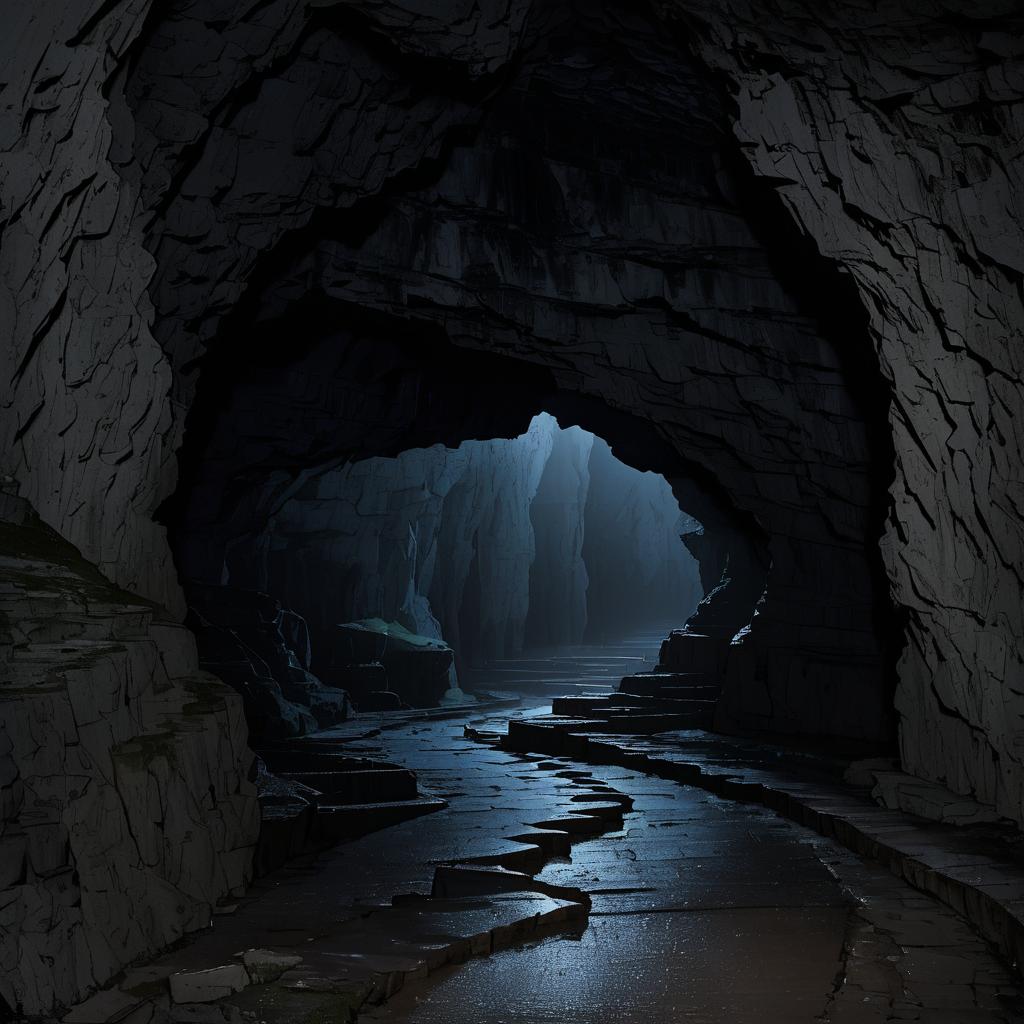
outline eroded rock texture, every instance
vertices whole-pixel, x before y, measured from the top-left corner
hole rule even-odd
[[[1020,149],[1024,118],[1024,19],[1016,3],[839,5],[732,3],[687,3],[703,61],[729,78],[734,95],[735,134],[755,173],[770,181],[801,228],[854,279],[870,319],[870,335],[891,400],[889,423],[897,460],[882,551],[894,601],[907,612],[907,642],[899,666],[896,698],[904,767],[979,798],[1019,821],[1024,803],[1022,542],[1021,408],[1024,251],[1024,169]]]
[[[730,653],[730,725],[881,740],[891,734],[888,624],[907,620],[895,701],[904,766],[1024,819],[1021,713],[1021,277],[1021,15],[1010,1],[816,5],[800,0],[512,3],[387,0],[348,3],[47,0],[8,11],[0,77],[0,360],[0,468],[52,528],[114,584],[180,615],[184,604],[157,512],[174,526],[181,574],[219,584],[232,549],[325,468],[432,444],[519,435],[542,407],[601,434],[627,463],[663,473],[707,532],[690,543],[746,581],[743,601],[712,601],[697,614],[725,632],[758,614]],[[195,861],[190,899],[131,922],[131,935],[51,989],[38,961],[18,961],[15,987],[3,997],[34,1010],[81,993],[128,958],[186,928],[205,901],[237,883],[219,856]],[[240,724],[204,706],[173,711],[220,750],[180,784],[198,794],[218,775],[245,777]],[[97,755],[149,727],[100,708]],[[110,887],[84,929],[125,923]],[[57,744],[46,772],[72,777],[81,753]],[[111,672],[146,691],[160,675],[150,658],[134,677],[121,662]],[[210,849],[246,849],[243,814]],[[153,843],[173,845],[185,824],[154,818]],[[73,964],[74,928],[54,932],[54,958]],[[5,692],[6,743],[28,697]],[[185,647],[174,677],[192,678],[196,656]],[[20,747],[4,779],[34,770]],[[18,900],[30,899],[36,880],[11,876]],[[174,504],[174,460],[191,410]],[[3,948],[32,929],[17,916]],[[147,855],[139,879],[166,877]],[[111,799],[116,787],[104,776],[95,799]]]
[[[682,626],[702,595],[696,564],[681,542],[683,520],[667,482],[653,474],[638,474],[617,461],[606,444],[577,427],[560,429],[553,416],[541,414],[520,437],[407,450],[395,458],[370,458],[316,474],[277,507],[258,534],[235,537],[227,548],[222,568],[230,584],[273,593],[308,619],[312,668],[325,674],[333,663],[337,624],[367,618],[395,621],[420,634],[446,640],[457,653],[459,667],[516,655],[526,646],[581,643],[589,627],[614,638],[630,627],[660,621]],[[210,594],[230,595],[230,588],[209,587]]]
[[[238,698],[217,680],[199,674],[193,638],[167,614],[184,610],[168,547],[151,511],[173,488],[174,453],[184,424],[168,400],[171,366],[150,333],[152,307],[146,290],[154,265],[137,227],[137,194],[109,160],[115,135],[107,102],[148,13],[148,3],[12,5],[0,41],[0,380],[0,473],[21,498],[2,497],[0,554],[0,779],[0,1012],[40,1014],[77,1000],[132,960],[207,924],[214,901],[246,885],[258,823],[255,789],[247,779],[252,760]],[[33,507],[56,533],[35,521]],[[166,604],[161,611],[138,595]]]
[[[195,639],[181,624],[167,621],[160,609],[111,585],[78,551],[38,520],[25,501],[0,488],[0,651],[3,655],[0,751],[0,1001],[33,1015],[73,1002],[134,959],[208,925],[217,900],[230,893],[240,894],[248,883],[258,828],[258,810],[240,698],[221,681],[196,669]]]
[[[887,697],[873,618],[871,444],[862,409],[840,352],[772,271],[772,257],[738,203],[739,179],[730,169],[725,101],[708,75],[662,27],[612,4],[578,9],[569,3],[536,10],[502,79],[472,81],[472,69],[404,61],[384,41],[367,51],[364,26],[318,23],[233,105],[205,106],[216,125],[190,150],[161,211],[166,223],[193,225],[166,235],[155,286],[165,346],[185,371],[206,339],[237,346],[241,337],[274,338],[297,329],[327,340],[369,313],[378,332],[430,339],[440,329],[455,346],[489,353],[542,390],[578,397],[576,418],[622,444],[643,427],[642,467],[713,483],[716,505],[736,508],[751,530],[768,536],[772,596],[750,635],[755,708],[742,724],[870,737],[885,736]],[[396,109],[386,145],[360,157],[361,187],[340,172],[356,158],[359,133],[338,134],[325,113],[317,132],[296,137],[296,119],[283,117],[277,80],[288,80],[293,109],[312,117],[329,45],[341,82],[377,82],[373,119],[398,85],[415,80],[415,102]],[[219,432],[195,460],[231,508],[213,514],[222,521],[267,493],[249,453],[273,434],[262,418],[256,431],[235,428],[232,445]],[[241,295],[238,279],[256,253],[225,241],[222,234],[258,232],[256,248],[270,245],[283,205],[308,219],[251,272],[249,288],[227,322],[220,294]],[[358,429],[319,454],[379,454],[396,440],[390,403],[388,434],[359,425],[334,392],[313,404]],[[129,88],[137,120],[155,131],[161,125],[144,90],[164,57],[141,57]],[[437,125],[474,124],[472,137],[449,130],[442,150],[413,134],[432,101],[445,108]],[[259,188],[235,184],[241,152],[259,151]],[[680,496],[685,506],[712,530],[705,485]],[[438,440],[428,415],[402,425],[403,436]],[[185,534],[221,504],[206,497],[192,502]],[[357,388],[363,368],[334,364],[337,388]],[[325,197],[321,175],[346,184]],[[303,169],[300,186],[289,170],[299,153]],[[276,488],[292,486],[294,462]],[[471,426],[494,420],[488,409]]]

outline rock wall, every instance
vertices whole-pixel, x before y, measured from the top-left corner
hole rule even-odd
[[[162,529],[152,521],[152,511],[174,488],[174,460],[183,425],[166,398],[172,384],[171,366],[151,333],[153,310],[147,289],[156,264],[143,243],[138,192],[121,174],[113,151],[121,144],[110,118],[111,93],[117,94],[127,59],[142,30],[150,4],[136,0],[98,6],[88,0],[17,6],[6,12],[1,52],[4,87],[0,108],[0,195],[2,202],[0,261],[0,370],[4,384],[0,401],[0,471],[17,479],[20,491],[44,519],[117,584],[180,612],[183,606]]]
[[[160,609],[115,587],[5,486],[0,489],[0,775],[0,1003],[7,1014],[42,1015],[73,1002],[134,960],[209,924],[215,903],[224,896],[242,894],[249,880],[260,818],[240,698],[219,680],[196,670],[195,638],[181,624],[166,620]]]
[[[658,473],[637,474],[616,459],[605,441],[595,437],[588,464],[590,482],[584,514],[586,526],[581,554],[588,573],[585,638],[593,643],[616,638],[635,628],[656,624],[680,627],[690,618],[703,596],[719,582],[722,565],[716,573],[710,564],[705,575],[713,577],[704,584],[699,563],[685,544],[684,538],[703,533],[703,526],[688,514],[681,512],[670,486]],[[749,605],[745,622],[749,620],[753,604]]]
[[[304,295],[323,293],[339,318],[354,305],[423,325],[441,325],[452,340],[547,368],[558,391],[577,394],[650,423],[681,464],[645,468],[712,481],[766,535],[771,573],[759,628],[747,635],[749,673],[739,680],[756,694],[756,707],[733,724],[782,732],[808,731],[882,740],[891,735],[890,695],[873,608],[879,599],[876,540],[875,448],[868,422],[878,411],[863,400],[850,369],[859,354],[830,336],[774,271],[775,256],[743,209],[739,194],[746,184],[728,163],[727,108],[717,85],[672,36],[613,1],[599,5],[547,4],[528,22],[514,75],[504,83],[471,141],[456,144],[431,177],[394,190],[353,237],[336,222],[318,220],[289,246],[251,301],[256,323],[281,330]],[[838,283],[829,299],[845,323],[856,324],[863,312],[845,307]],[[703,523],[715,519],[692,509]]]
[[[1024,121],[1024,16],[1014,2],[960,3],[809,4],[794,2],[702,4],[661,4],[668,15],[687,14],[702,60],[731,83],[735,137],[755,172],[771,184],[796,222],[854,280],[870,318],[870,335],[891,400],[889,423],[895,451],[895,472],[882,550],[893,599],[906,613],[906,644],[899,665],[896,698],[904,768],[988,803],[1019,822],[1024,808],[1022,544],[1022,331],[1024,327],[1024,167],[1019,154]]]
[[[178,620],[184,607],[165,535],[151,514],[174,487],[174,459],[184,422],[169,401],[171,366],[151,333],[153,311],[147,289],[155,264],[143,243],[137,189],[122,176],[113,153],[124,137],[111,120],[111,101],[150,8],[145,2],[73,2],[14,6],[5,11],[0,50],[0,437],[0,960],[0,1015],[45,1014],[77,1000],[133,960],[208,924],[217,899],[243,890],[250,876],[259,815],[240,703],[232,691],[198,670],[194,641]]]
[[[694,561],[685,551],[675,526],[682,517],[667,482],[653,474],[639,474],[615,460],[606,444],[578,427],[560,429],[553,416],[541,413],[517,439],[465,442],[455,449],[437,446],[354,462],[313,476],[269,517],[262,532],[231,544],[224,565],[228,584],[272,593],[308,618],[314,667],[325,664],[337,623],[372,617],[398,622],[420,634],[444,639],[456,652],[461,666],[518,654],[524,647],[582,642],[592,615],[604,636],[619,637],[629,626],[671,620],[680,627],[703,595]]]

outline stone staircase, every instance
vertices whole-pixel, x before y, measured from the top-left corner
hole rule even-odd
[[[265,769],[261,776],[260,797],[262,816],[260,837],[255,860],[256,875],[263,875],[302,853],[319,850],[341,840],[349,840],[446,807],[446,801],[420,794],[415,773],[392,763],[348,755],[336,739],[309,737],[259,749]]]
[[[502,745],[511,750],[558,755],[572,753],[572,736],[584,734],[618,734],[649,735],[664,732],[695,729],[712,730],[720,688],[721,673],[729,640],[725,637],[673,629],[662,642],[656,666],[651,671],[639,671],[622,677],[617,690],[587,688],[591,692],[573,692],[552,697],[552,714],[511,720]]]

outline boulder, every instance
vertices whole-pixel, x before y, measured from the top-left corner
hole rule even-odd
[[[334,670],[374,663],[382,666],[388,690],[413,707],[435,707],[449,687],[450,670],[454,660],[454,651],[443,641],[413,633],[397,622],[387,622],[377,617],[337,625],[332,638],[330,658]],[[357,706],[372,701],[382,710],[379,685],[354,694]]]

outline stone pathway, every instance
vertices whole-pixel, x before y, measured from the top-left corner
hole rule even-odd
[[[583,766],[564,758],[538,763],[540,770],[587,770],[634,801],[621,829],[574,847],[571,858],[549,862],[537,878],[586,890],[592,897],[589,925],[581,937],[553,938],[524,950],[512,950],[441,973],[375,1011],[372,1019],[391,1024],[420,1024],[460,1020],[498,1024],[679,1021],[764,1024],[824,1021],[840,1024],[898,1021],[975,1024],[1024,1020],[1020,989],[987,945],[952,911],[838,845],[763,808],[731,802],[702,791],[613,766]]]
[[[774,813],[624,767],[503,751],[473,740],[464,726],[482,733],[505,728],[506,710],[459,720],[414,722],[372,735],[347,735],[346,753],[391,761],[416,771],[422,790],[448,802],[446,809],[339,846],[316,859],[273,873],[196,939],[127,975],[117,987],[70,1013],[67,1024],[132,1024],[349,1021],[492,1024],[685,1021],[730,1024],[911,1021],[974,1024],[1024,1020],[1020,992],[994,954],[952,911],[830,841]],[[547,711],[546,705],[514,712],[523,720]]]
[[[511,692],[518,694],[559,695],[575,693],[612,693],[625,675],[652,671],[657,663],[662,641],[675,624],[667,623],[636,631],[627,637],[602,644],[572,645],[526,651],[521,656],[492,662],[466,670],[462,685],[468,691]]]
[[[880,774],[832,757],[782,750],[766,744],[695,731],[667,732],[652,736],[577,733],[571,720],[542,715],[509,722],[509,736],[492,738],[491,742],[513,741],[518,749],[562,753],[586,764],[623,764],[648,776],[694,785],[715,794],[768,808],[842,844],[851,851],[883,864],[896,876],[962,914],[1010,963],[1024,963],[1024,858],[1021,833],[998,823],[976,823],[955,826],[878,805],[869,788]],[[969,802],[918,780],[917,786],[934,800],[957,799],[970,811]]]

